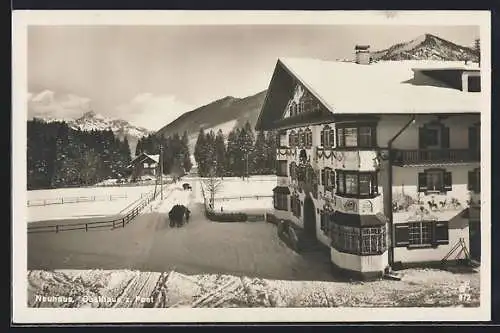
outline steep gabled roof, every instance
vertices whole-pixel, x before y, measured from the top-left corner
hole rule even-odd
[[[157,163],[159,163],[159,156],[158,154],[154,155],[150,155],[145,153],[141,153],[133,159],[130,163],[128,167],[132,167],[135,163],[140,162],[142,162],[148,159],[153,161]]]
[[[466,65],[462,62],[440,61],[395,61],[379,62],[366,65],[362,65],[350,62],[326,61],[314,59],[280,58],[277,63],[260,116],[256,125],[257,129],[271,129],[275,121],[279,120],[296,83],[300,83],[323,104],[325,108],[335,115],[348,114],[406,114],[455,113],[475,113],[481,111],[481,94],[464,92],[441,83],[429,77],[426,82],[415,82],[414,72],[422,72],[434,70],[445,70],[461,72],[466,71],[479,71],[477,66]]]

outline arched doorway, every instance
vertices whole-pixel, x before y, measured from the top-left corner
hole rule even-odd
[[[309,238],[316,238],[316,218],[315,207],[312,199],[309,195],[305,197],[304,204],[304,229],[305,235]]]

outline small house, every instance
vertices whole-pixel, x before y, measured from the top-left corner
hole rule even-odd
[[[133,159],[128,167],[131,171],[131,181],[134,182],[139,180],[143,180],[146,178],[150,178],[155,179],[160,171],[159,170],[159,155],[151,155],[144,153],[142,153]]]

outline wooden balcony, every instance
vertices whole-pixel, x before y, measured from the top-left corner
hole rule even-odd
[[[394,165],[401,166],[423,165],[442,164],[459,164],[476,162],[480,161],[480,151],[466,148],[468,149],[419,149],[393,150],[392,155],[392,161]]]

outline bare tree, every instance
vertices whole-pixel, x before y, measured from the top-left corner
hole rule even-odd
[[[212,210],[214,206],[215,196],[221,189],[223,185],[223,184],[222,180],[218,177],[216,176],[216,172],[215,168],[211,168],[208,174],[208,176],[204,181],[205,188],[208,193],[210,196],[209,202],[209,206]]]

